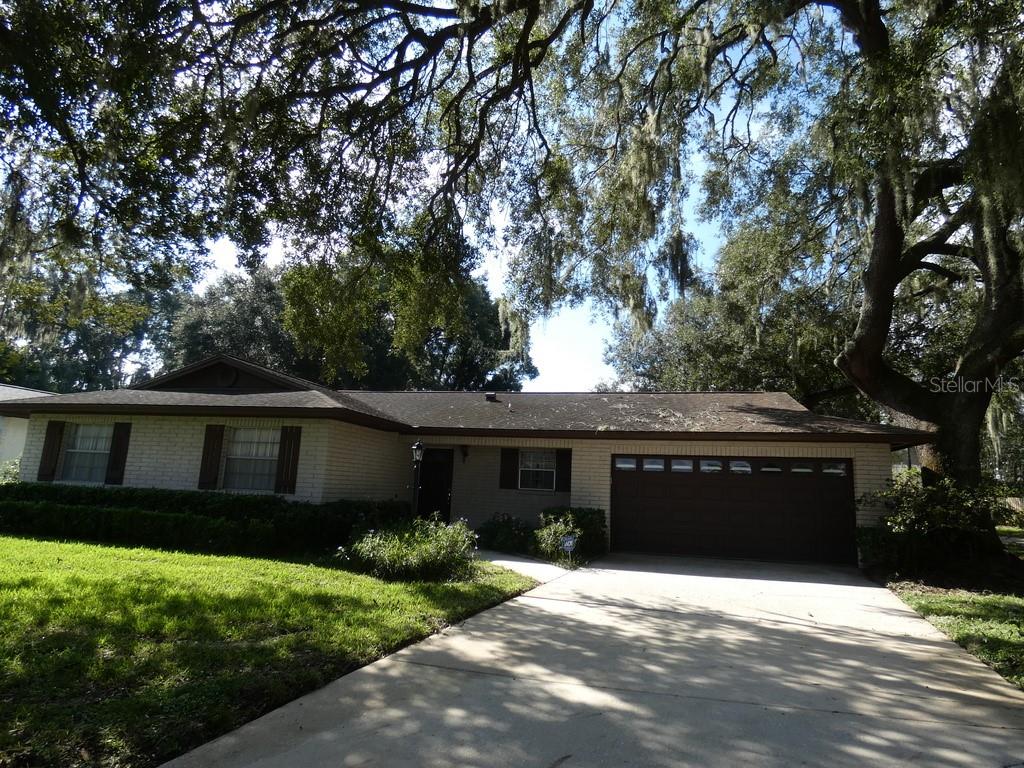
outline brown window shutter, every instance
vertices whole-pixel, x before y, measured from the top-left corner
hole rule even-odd
[[[131,432],[131,423],[119,422],[114,424],[104,484],[113,485],[123,485],[125,467]]]
[[[286,494],[295,494],[301,438],[301,427],[295,426],[286,426],[281,428],[275,484],[275,493]]]
[[[506,489],[517,489],[519,485],[518,479],[519,469],[519,450],[514,448],[502,448],[501,452],[499,488]]]
[[[571,449],[558,449],[556,452],[556,485],[555,490],[559,492],[567,492],[571,491],[571,479],[572,453]]]
[[[52,482],[55,478],[62,445],[66,422],[51,419],[47,424],[40,462],[37,475],[37,482]]]
[[[210,424],[206,425],[202,458],[198,483],[198,489],[209,490],[217,489],[218,479],[223,448],[225,425]]]

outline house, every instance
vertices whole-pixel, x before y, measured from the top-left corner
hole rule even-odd
[[[849,562],[855,559],[855,526],[875,524],[880,510],[856,499],[890,479],[892,451],[928,441],[929,433],[872,423],[815,415],[786,394],[758,392],[564,393],[402,392],[336,391],[223,354],[163,375],[135,388],[0,402],[0,414],[29,419],[21,473],[24,481],[83,483],[282,494],[293,499],[320,503],[340,498],[403,499],[476,526],[500,511],[534,522],[545,507],[572,505],[607,510],[612,548],[629,551]],[[414,500],[413,444],[424,446]]]
[[[0,463],[5,463],[19,459],[22,455],[26,437],[28,424],[24,418],[11,418],[0,414]],[[50,396],[54,393],[8,384],[0,383],[0,401]]]

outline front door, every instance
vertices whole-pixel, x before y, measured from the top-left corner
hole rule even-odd
[[[422,517],[428,517],[437,512],[445,522],[450,521],[453,463],[453,449],[429,448],[425,450],[420,470],[417,514]]]

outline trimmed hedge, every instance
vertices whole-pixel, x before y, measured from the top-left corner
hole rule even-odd
[[[0,532],[116,543],[129,543],[190,551],[288,555],[326,553],[347,542],[356,531],[390,524],[410,517],[409,506],[405,502],[341,500],[321,505],[289,501],[273,495],[245,495],[211,492],[26,483],[0,485]]]
[[[478,547],[503,552],[523,554],[529,553],[534,542],[534,528],[520,518],[504,513],[497,513],[476,528]]]
[[[958,566],[983,563],[1002,558],[1004,553],[988,532],[956,528],[933,529],[927,532],[895,532],[886,527],[884,522],[877,527],[857,527],[857,541],[860,558],[866,570],[884,576],[911,578],[934,572],[942,572]]]
[[[540,527],[535,528],[519,518],[505,513],[498,513],[477,528],[478,544],[483,548],[512,553],[532,554],[547,560],[571,564],[587,561],[603,556],[608,552],[607,524],[604,510],[597,508],[575,507],[550,507],[540,513]],[[576,548],[570,557],[561,550],[561,540],[570,534],[577,537]]]
[[[0,504],[0,530],[7,533],[53,538],[144,546],[173,550],[258,555],[271,554],[279,548],[273,524],[255,519],[246,521],[178,513],[155,512],[127,507],[104,507],[62,504],[46,501],[7,501]]]

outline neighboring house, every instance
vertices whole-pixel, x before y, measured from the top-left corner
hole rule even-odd
[[[0,464],[20,459],[25,444],[28,424],[24,418],[16,418],[0,415]],[[0,401],[16,400],[54,395],[53,393],[9,384],[0,383]]]
[[[855,524],[873,525],[879,510],[855,502],[863,493],[882,487],[891,475],[891,451],[928,441],[928,433],[877,424],[815,415],[784,393],[525,393],[336,391],[222,354],[159,377],[137,387],[0,403],[0,414],[29,417],[22,480],[275,493],[316,503],[342,498],[413,500],[412,444],[419,441],[426,447],[421,466],[417,508],[479,524],[500,512],[535,522],[544,508],[567,505],[603,508],[608,515],[612,548],[630,551],[852,562],[855,557]]]

